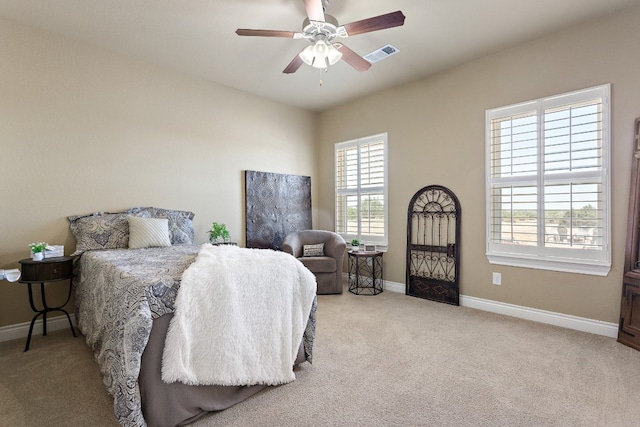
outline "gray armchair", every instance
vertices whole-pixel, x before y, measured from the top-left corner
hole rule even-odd
[[[331,231],[321,230],[305,230],[292,233],[286,236],[283,241],[282,247],[284,251],[291,254],[301,261],[316,277],[317,285],[317,294],[338,294],[343,292],[343,285],[342,281],[344,253],[346,248],[346,244],[343,238],[338,234]],[[304,256],[304,245],[315,245],[323,243],[323,254],[318,256]]]

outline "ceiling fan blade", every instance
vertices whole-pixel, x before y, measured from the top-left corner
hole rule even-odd
[[[237,29],[236,34],[240,36],[250,36],[273,37],[277,37],[294,38],[296,32],[288,31],[271,30],[243,29]]]
[[[342,59],[358,71],[362,72],[368,70],[372,64],[368,61],[349,48],[342,44],[335,43],[335,47],[342,53]]]
[[[364,33],[400,26],[404,25],[405,15],[400,11],[394,12],[374,17],[358,21],[343,25],[349,36],[352,36]]]
[[[283,71],[283,73],[289,74],[294,73],[298,70],[303,63],[303,61],[298,54],[294,58],[287,66]]]
[[[325,21],[324,12],[322,4],[322,0],[304,0],[305,9],[309,20],[314,21]]]

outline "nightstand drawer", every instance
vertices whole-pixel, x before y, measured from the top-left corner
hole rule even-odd
[[[21,261],[22,270],[21,279],[22,282],[46,282],[71,278],[72,272],[72,262],[73,258],[69,257],[60,257],[58,258],[52,258],[41,261],[33,261],[25,260]]]

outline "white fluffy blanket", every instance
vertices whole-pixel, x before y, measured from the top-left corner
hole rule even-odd
[[[233,246],[215,246],[203,244],[195,261],[184,271],[176,302],[176,310],[168,331],[163,355],[162,378],[166,382],[180,382],[192,385],[247,385],[256,384],[276,385],[294,381],[293,367],[316,292],[316,277],[290,254],[269,250],[240,248]]]

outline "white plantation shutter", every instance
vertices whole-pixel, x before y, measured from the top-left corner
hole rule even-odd
[[[337,144],[335,149],[336,169],[336,232],[340,233],[347,241],[357,237],[362,243],[371,243],[383,246],[387,244],[386,195],[387,184],[386,151],[387,138],[386,133],[369,137]]]
[[[487,257],[493,263],[606,275],[610,267],[609,186],[609,84],[594,88],[516,105],[487,111]]]
[[[491,188],[490,200],[491,242],[499,244],[537,244],[538,201],[537,194],[538,150],[538,131],[537,116],[530,103],[512,111],[510,115],[501,115],[491,120],[490,137],[490,150],[491,159],[490,166]]]

